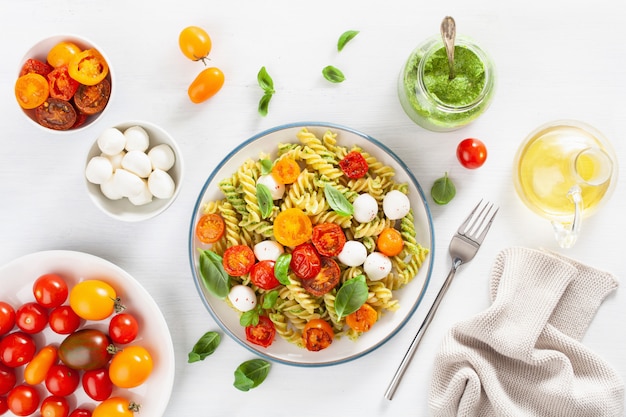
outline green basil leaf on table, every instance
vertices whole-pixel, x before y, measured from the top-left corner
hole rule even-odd
[[[354,38],[355,36],[359,34],[359,31],[353,30],[348,30],[341,35],[338,40],[337,49],[338,51],[342,51],[342,50],[348,42]]]
[[[361,275],[346,281],[337,292],[335,303],[335,309],[339,319],[348,315],[358,310],[366,301],[368,297],[368,285],[367,287],[365,276],[361,274]]]
[[[269,362],[261,359],[252,359],[241,364],[234,372],[235,380],[233,385],[238,389],[245,392],[258,386],[264,381],[269,373],[271,366]]]
[[[323,68],[322,73],[325,79],[333,83],[340,83],[344,81],[345,77],[341,70],[331,65],[330,65]]]
[[[202,282],[205,288],[212,294],[217,297],[222,299],[227,297],[230,290],[230,278],[223,268],[221,256],[210,250],[201,251],[199,262],[199,270]]]
[[[340,215],[349,216],[354,213],[354,207],[341,192],[331,185],[329,184],[325,184],[324,189],[324,194],[327,201],[331,208]]]
[[[188,363],[191,363],[204,360],[208,356],[215,352],[221,341],[221,337],[219,333],[213,331],[209,331],[202,336],[196,343],[193,347],[191,352],[189,352],[188,357]]]
[[[264,65],[259,71],[257,75],[257,80],[259,85],[265,92],[269,92],[274,93],[274,86],[272,77],[269,74]]]
[[[286,285],[290,284],[290,281],[288,277],[288,273],[289,267],[292,257],[292,255],[288,253],[282,253],[278,258],[275,263],[274,268],[274,274],[277,279],[281,284]]]
[[[456,190],[455,186],[448,176],[447,172],[440,178],[435,181],[431,189],[431,195],[436,204],[443,205],[447,204],[456,196]]]
[[[268,114],[269,104],[272,98],[273,94],[274,93],[265,93],[260,100],[258,108],[258,111],[260,115],[265,116]]]
[[[271,193],[269,189],[266,185],[262,184],[256,184],[256,195],[261,215],[264,219],[270,216],[272,212],[273,208],[273,201]]]

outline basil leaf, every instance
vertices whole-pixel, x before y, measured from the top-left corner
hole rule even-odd
[[[330,65],[323,68],[322,73],[325,79],[333,83],[340,83],[344,81],[345,77],[343,73],[337,68],[333,66]]]
[[[238,389],[245,392],[260,385],[266,378],[269,373],[271,364],[269,362],[261,359],[252,359],[241,364],[234,372],[235,380],[233,385]]]
[[[277,259],[274,266],[274,274],[277,279],[281,284],[286,285],[290,284],[290,281],[288,277],[288,273],[289,267],[292,257],[292,255],[288,253],[282,253]]]
[[[191,363],[204,360],[208,356],[215,352],[221,341],[221,337],[219,333],[213,331],[209,331],[202,336],[196,343],[193,347],[191,352],[189,352],[188,357],[188,363]]]
[[[230,290],[230,277],[225,271],[222,264],[222,258],[214,252],[209,250],[206,250],[201,252],[199,260],[199,270],[203,285],[210,293],[217,297],[222,299],[227,297]]]
[[[456,189],[454,185],[448,176],[447,172],[440,178],[435,181],[431,189],[431,195],[436,204],[443,205],[447,204],[456,196]]]
[[[338,51],[342,51],[342,50],[346,44],[356,36],[359,32],[360,31],[350,30],[345,32],[339,37],[339,38],[337,46]]]
[[[327,183],[324,187],[324,194],[327,201],[332,209],[340,215],[349,216],[354,213],[354,208],[352,204],[347,199],[343,194],[331,185]]]
[[[278,290],[272,290],[272,291],[265,293],[263,299],[262,308],[268,310],[274,307],[278,298],[279,294]]]
[[[267,175],[271,173],[273,166],[273,164],[271,160],[267,159],[262,159],[260,160],[261,170],[261,175]]]
[[[265,93],[262,97],[259,102],[258,109],[259,114],[264,117],[268,114],[269,104],[273,95],[273,93]]]
[[[346,281],[337,292],[335,303],[335,309],[339,319],[348,315],[358,310],[366,301],[368,297],[368,285],[367,287],[365,276],[361,274],[361,275]]]
[[[240,325],[243,327],[251,326],[255,326],[258,324],[259,320],[259,314],[256,308],[245,312],[240,316]]]
[[[272,212],[273,206],[273,201],[270,190],[266,185],[262,184],[256,184],[256,195],[260,210],[262,218],[266,218],[270,216]]]
[[[259,71],[257,75],[257,80],[260,87],[267,93],[274,93],[274,87],[273,80],[269,74],[264,65]]]

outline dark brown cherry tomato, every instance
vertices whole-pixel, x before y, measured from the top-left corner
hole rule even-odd
[[[340,167],[344,173],[348,178],[355,179],[361,178],[366,175],[369,167],[367,162],[363,156],[360,151],[350,151],[339,163]]]
[[[258,324],[253,326],[251,325],[245,328],[246,339],[252,343],[263,347],[267,347],[271,345],[274,339],[276,331],[274,323],[272,322],[270,318],[264,315],[259,316],[259,320]]]
[[[19,76],[25,75],[29,73],[35,73],[46,77],[54,68],[49,64],[36,59],[28,59],[23,65],[20,72]]]
[[[102,368],[108,363],[112,356],[109,351],[111,343],[108,336],[104,333],[95,329],[82,329],[67,336],[60,345],[58,351],[59,357],[64,364],[73,369],[80,370],[90,370]]]
[[[7,366],[0,362],[0,396],[7,394],[16,384],[17,380],[15,369]]]
[[[58,364],[51,367],[46,376],[45,383],[47,389],[51,394],[61,396],[67,396],[73,393],[80,383],[80,378],[79,371],[62,364]]]
[[[102,81],[94,85],[89,86],[80,84],[74,96],[74,103],[79,111],[87,115],[92,115],[101,112],[106,106],[111,94],[111,85],[107,78],[102,80]]]
[[[312,279],[314,277],[321,271],[321,260],[319,255],[314,246],[309,243],[304,243],[297,246],[292,252],[292,257],[290,263],[290,267],[296,276],[302,280]]]
[[[311,319],[305,326],[302,332],[303,342],[307,350],[312,351],[319,351],[328,347],[332,342],[334,337],[334,333],[329,323],[322,319]]]
[[[15,324],[15,311],[11,305],[5,302],[0,302],[0,337],[6,334],[12,330]]]
[[[77,117],[75,122],[71,129],[73,129],[77,128],[85,124],[89,116],[81,111],[77,111]]]
[[[67,65],[53,69],[47,76],[49,83],[49,93],[51,97],[67,101],[71,99],[79,88],[80,83],[69,76]]]
[[[51,273],[49,274],[44,274],[36,279],[33,285],[33,293],[37,302],[44,307],[49,308],[57,307],[63,304],[66,300],[69,292],[67,282],[58,274]]]
[[[52,395],[54,396],[49,396],[44,399],[41,404],[40,411],[42,417],[68,417],[70,411],[70,407],[68,401],[65,397],[58,396]]]
[[[246,245],[236,245],[229,248],[224,252],[223,259],[223,266],[226,273],[232,276],[242,276],[248,273],[251,269],[255,262],[255,256],[252,249]]]
[[[36,350],[36,345],[32,338],[28,334],[18,331],[5,336],[4,336],[0,342],[0,362],[11,368],[14,368],[26,364],[34,357]]]
[[[43,126],[55,130],[67,130],[73,126],[77,118],[77,114],[74,108],[70,103],[66,101],[48,97],[48,99],[36,109],[35,114],[37,122]]]
[[[33,334],[41,332],[48,324],[48,311],[42,306],[35,302],[28,302],[19,307],[16,312],[16,323],[19,329],[28,334]]]
[[[67,335],[72,333],[79,328],[82,320],[74,311],[70,306],[64,305],[55,308],[50,312],[48,321],[50,327],[55,333]]]
[[[29,385],[18,385],[10,391],[7,397],[7,401],[8,409],[14,414],[18,416],[28,416],[34,413],[39,406],[40,400],[40,396],[36,388]]]
[[[275,261],[269,260],[264,260],[254,264],[250,272],[250,278],[253,284],[262,289],[267,290],[271,290],[279,286],[280,283],[275,276],[274,271]]]
[[[341,274],[339,266],[332,258],[321,256],[321,270],[314,278],[306,280],[302,280],[302,287],[311,294],[315,296],[321,296],[329,292],[339,283]]]
[[[327,256],[337,256],[343,248],[346,242],[346,237],[341,227],[334,223],[322,223],[313,227],[312,242],[320,255]]]
[[[91,399],[98,401],[103,401],[110,397],[113,389],[113,385],[109,376],[109,372],[105,367],[100,369],[86,371],[82,377],[82,385],[85,392]]]
[[[113,316],[109,324],[109,336],[114,343],[125,344],[132,342],[137,337],[139,329],[139,325],[134,316],[129,313],[120,313],[114,316]]]

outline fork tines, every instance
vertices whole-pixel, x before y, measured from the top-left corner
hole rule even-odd
[[[457,233],[479,243],[483,241],[499,209],[499,208],[487,200],[480,210],[478,210],[483,202],[481,199],[479,202],[459,228]]]

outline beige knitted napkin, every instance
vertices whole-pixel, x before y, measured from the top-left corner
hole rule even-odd
[[[499,253],[491,272],[490,289],[492,304],[487,310],[454,326],[444,338],[440,351],[436,356],[429,405],[433,416],[587,417],[624,416],[624,383],[610,365],[580,342],[597,309],[608,294],[617,288],[617,281],[612,275],[550,252],[519,248],[509,248]]]

